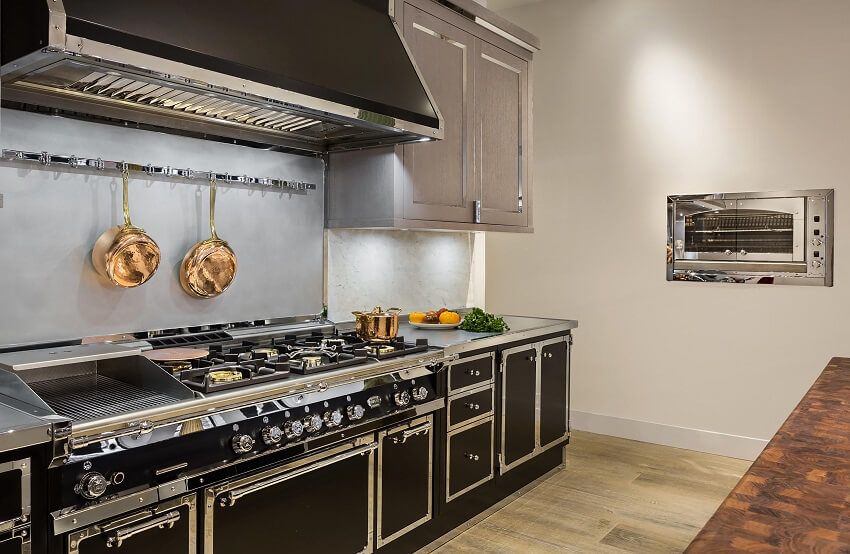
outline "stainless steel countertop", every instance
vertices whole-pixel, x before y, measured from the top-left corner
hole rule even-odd
[[[480,333],[464,331],[456,329],[448,330],[426,330],[415,328],[408,323],[406,316],[402,317],[399,326],[398,336],[403,336],[405,340],[428,339],[430,345],[435,347],[442,348],[446,355],[459,354],[470,351],[496,347],[507,342],[512,342],[531,338],[552,333],[569,331],[578,327],[578,320],[573,320],[502,315],[511,329],[503,333]],[[353,322],[337,323],[340,328],[353,329]]]
[[[51,441],[49,431],[52,426],[50,422],[4,403],[0,400],[0,453]]]

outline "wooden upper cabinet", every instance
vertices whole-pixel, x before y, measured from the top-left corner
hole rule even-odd
[[[474,98],[474,143],[473,156],[475,160],[477,195],[481,202],[481,223],[523,226],[528,224],[527,198],[523,197],[528,187],[528,139],[529,135],[528,62],[484,41],[478,41],[474,64],[476,91]]]
[[[444,139],[437,141],[403,146],[403,164],[404,218],[440,221],[472,222],[473,206],[470,196],[472,172],[465,153],[471,130],[470,104],[472,83],[470,71],[473,44],[471,35],[409,4],[404,4],[404,37],[444,120]]]

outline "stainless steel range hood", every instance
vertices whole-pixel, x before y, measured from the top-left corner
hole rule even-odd
[[[1,21],[2,99],[199,134],[238,139],[316,152],[357,148],[443,138],[441,116],[407,48],[385,0],[278,0],[270,3],[257,0],[147,0],[143,2],[116,2],[112,0],[3,0]]]

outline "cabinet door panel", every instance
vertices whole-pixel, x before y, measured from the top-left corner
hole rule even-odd
[[[564,437],[567,432],[568,386],[568,342],[559,342],[542,347],[541,372],[540,425],[540,443],[543,448],[553,442]]]
[[[537,380],[536,349],[531,348],[505,355],[502,379],[502,446],[503,470],[534,452],[536,443],[536,408]]]
[[[470,35],[415,7],[404,4],[404,33],[405,39],[444,120],[444,136],[442,140],[404,146],[404,218],[466,222],[472,222],[473,212],[468,192],[469,182],[466,151],[471,119],[468,113],[472,83],[469,77],[471,41]]]
[[[491,417],[479,423],[475,424],[450,432],[448,439],[448,451],[447,502],[491,479],[493,475],[493,421]]]
[[[528,62],[485,42],[479,40],[475,61],[474,127],[477,193],[481,201],[481,223],[525,226],[528,222],[527,211],[522,208],[523,186],[528,180],[527,150],[529,109],[528,98]]]

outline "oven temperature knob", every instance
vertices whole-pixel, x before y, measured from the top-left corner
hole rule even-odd
[[[304,427],[301,421],[295,420],[286,423],[284,427],[284,432],[288,440],[291,440],[301,436],[304,431]]]
[[[255,440],[250,436],[246,434],[236,434],[232,439],[231,444],[233,449],[236,454],[244,454],[250,452],[253,448]]]
[[[323,420],[325,424],[328,428],[336,427],[340,425],[343,420],[343,416],[340,410],[336,408],[336,410],[325,412],[323,415]]]
[[[411,395],[416,402],[421,402],[427,398],[429,393],[427,388],[423,386],[418,387],[414,387],[411,391]]]
[[[394,400],[395,404],[399,407],[404,407],[410,404],[411,396],[409,392],[405,391],[401,391],[394,394]]]
[[[311,414],[313,415],[306,416],[303,420],[303,426],[305,431],[309,433],[313,433],[319,431],[322,426],[322,417],[318,414]]]
[[[357,404],[348,406],[346,410],[347,414],[349,420],[354,421],[362,419],[365,414],[365,410],[362,405]]]
[[[97,472],[91,472],[84,475],[74,489],[76,493],[89,500],[93,500],[103,495],[106,490],[108,483],[105,477],[101,474]]]
[[[271,446],[278,444],[282,441],[283,437],[283,431],[277,426],[267,426],[262,429],[261,433],[263,441],[266,445]]]

